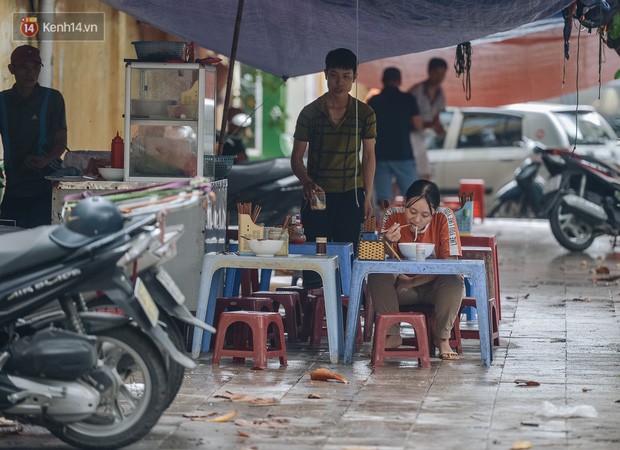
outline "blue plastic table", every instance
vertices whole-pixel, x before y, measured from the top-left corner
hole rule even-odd
[[[204,256],[199,290],[196,317],[208,323],[213,324],[217,296],[222,286],[224,268],[257,269],[311,270],[316,272],[322,277],[330,357],[331,363],[337,363],[343,351],[343,323],[341,293],[338,260],[338,256],[331,256],[301,255],[291,254],[287,256],[273,257],[242,256],[234,254],[217,254],[209,253]],[[201,350],[205,351],[209,349],[211,335],[207,334],[203,337],[203,330],[195,326],[192,347],[192,357],[197,359]]]
[[[338,256],[342,293],[348,296],[350,292],[350,281],[354,248],[352,243],[344,242],[329,242],[327,245],[327,255],[334,255]],[[241,270],[229,270],[226,274],[223,296],[227,297],[239,295],[239,287],[241,283]],[[289,254],[314,255],[316,252],[316,246],[315,242],[308,242],[304,243],[289,243]],[[273,272],[269,269],[262,269],[260,275],[258,290],[265,291],[269,290],[271,274]],[[238,244],[232,242],[229,246],[229,251],[234,252],[238,250]]]
[[[345,335],[344,363],[351,363],[355,345],[356,328],[360,310],[362,293],[362,285],[364,280],[369,273],[422,274],[462,274],[469,279],[476,302],[482,361],[483,365],[488,366],[492,363],[492,350],[491,331],[489,325],[488,296],[487,291],[485,265],[483,260],[428,259],[421,262],[407,260],[403,261],[392,260],[380,261],[370,261],[355,259],[352,268],[351,289],[347,317],[347,325]]]

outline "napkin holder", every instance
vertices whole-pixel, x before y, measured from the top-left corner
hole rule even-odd
[[[253,254],[248,245],[247,239],[265,239],[265,233],[264,226],[256,225],[252,220],[249,214],[238,214],[238,231],[239,241],[238,248],[240,254]]]

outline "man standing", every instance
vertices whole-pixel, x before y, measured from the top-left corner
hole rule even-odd
[[[6,179],[6,190],[0,209],[0,218],[4,219],[15,220],[18,227],[30,228],[51,223],[51,213],[52,183],[44,177],[60,168],[60,158],[65,151],[67,140],[67,130],[64,99],[59,91],[38,85],[38,78],[42,65],[39,50],[31,45],[22,45],[12,52],[8,69],[15,78],[15,83],[11,89],[0,92],[0,129],[4,151]]]
[[[400,195],[404,195],[410,185],[419,178],[410,140],[410,132],[414,130],[422,130],[422,124],[416,100],[412,95],[400,91],[401,79],[401,71],[393,66],[384,70],[382,80],[384,87],[380,93],[372,97],[368,103],[375,111],[377,123],[375,186],[376,192],[376,201],[380,206],[384,200],[392,201],[392,178],[395,177],[400,191]]]
[[[291,168],[303,186],[303,199],[301,217],[308,241],[315,241],[317,237],[327,237],[329,241],[358,243],[360,226],[364,219],[372,215],[371,199],[375,168],[375,151],[376,123],[375,114],[369,106],[349,95],[357,74],[357,57],[349,49],[339,48],[329,52],[326,57],[324,71],[327,82],[328,92],[302,109],[297,121],[291,158]],[[326,192],[326,209],[313,210],[310,201],[315,192]],[[316,276],[312,279],[310,273],[304,275],[304,286],[312,287],[320,284],[315,273],[310,272]],[[303,161],[307,149],[307,167]]]
[[[439,119],[440,112],[444,111],[446,106],[446,99],[441,85],[445,77],[447,70],[447,64],[445,60],[440,58],[432,58],[428,64],[428,78],[422,82],[415,85],[409,91],[416,98],[423,124],[424,129],[412,133],[411,138],[416,161],[417,161],[417,168],[421,178],[428,179],[431,177],[431,169],[427,154],[427,146],[426,139],[433,135],[433,131],[437,135],[444,135],[445,131]]]

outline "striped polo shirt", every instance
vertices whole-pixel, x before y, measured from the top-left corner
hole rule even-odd
[[[311,179],[329,193],[340,193],[364,187],[363,174],[362,168],[358,158],[361,147],[361,140],[376,138],[376,120],[374,112],[368,105],[349,96],[349,100],[344,118],[340,123],[335,124],[330,120],[326,104],[326,94],[303,108],[298,118],[294,135],[295,140],[308,142],[308,153],[307,172]],[[356,170],[356,160],[358,161],[357,168],[357,184],[355,180]],[[357,117],[357,140],[356,137],[356,115]]]

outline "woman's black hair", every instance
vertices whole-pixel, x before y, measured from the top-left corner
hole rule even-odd
[[[409,205],[419,199],[424,199],[428,204],[432,213],[439,207],[440,201],[440,194],[438,186],[434,182],[424,179],[420,179],[411,184],[406,193],[406,205]]]

